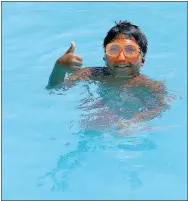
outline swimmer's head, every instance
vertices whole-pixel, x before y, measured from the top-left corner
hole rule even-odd
[[[105,57],[104,57],[106,64],[109,69],[111,73],[117,76],[133,76],[139,73],[140,67],[141,66],[143,66],[145,60],[145,56],[147,52],[147,48],[148,42],[146,37],[143,32],[139,29],[139,27],[127,21],[116,22],[116,25],[110,29],[105,38],[103,44],[105,53]]]

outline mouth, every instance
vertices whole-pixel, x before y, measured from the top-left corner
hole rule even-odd
[[[128,64],[124,65],[126,64],[117,64],[119,65],[114,65],[115,68],[129,68],[132,67]]]

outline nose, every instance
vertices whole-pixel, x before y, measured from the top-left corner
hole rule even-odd
[[[121,51],[117,59],[118,59],[119,62],[124,62],[128,63],[127,59],[123,52],[124,51]]]

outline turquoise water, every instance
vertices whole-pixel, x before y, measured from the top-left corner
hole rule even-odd
[[[11,200],[16,199],[116,199],[186,199],[187,191],[186,170],[187,166],[187,118],[186,114],[187,108],[187,52],[186,48],[187,40],[186,3],[154,2],[110,2],[81,2],[53,2],[42,3],[30,2],[24,3],[2,2],[2,9],[2,186],[2,198]],[[82,56],[84,60],[84,66],[104,66],[102,43],[105,34],[114,24],[114,20],[129,20],[140,26],[148,38],[149,46],[147,57],[142,72],[153,79],[165,81],[168,90],[176,96],[169,110],[144,125],[154,127],[152,130],[141,130],[142,125],[137,126],[131,135],[121,135],[115,130],[95,130],[85,131],[79,124],[83,110],[77,108],[87,97],[86,92],[90,92],[94,101],[99,98],[95,83],[82,83],[67,91],[46,91],[45,87],[56,59],[65,52],[73,39],[76,44],[76,53]]]

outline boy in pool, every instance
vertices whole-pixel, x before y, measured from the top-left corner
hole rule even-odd
[[[93,67],[81,68],[83,60],[82,57],[74,53],[75,49],[75,45],[74,42],[71,42],[71,47],[67,50],[65,54],[59,58],[56,62],[53,70],[50,76],[48,84],[48,88],[56,87],[66,82],[65,77],[67,73],[69,76],[68,82],[72,82],[73,83],[80,80],[96,80],[101,83],[114,84],[127,89],[127,90],[139,88],[139,89],[144,91],[148,91],[147,95],[144,96],[136,93],[137,98],[141,101],[143,105],[147,106],[146,110],[134,112],[133,116],[128,120],[120,120],[118,125],[125,126],[130,124],[153,119],[161,113],[167,105],[165,102],[165,88],[162,82],[158,81],[154,81],[144,75],[140,74],[140,69],[144,64],[147,51],[148,42],[145,34],[141,31],[139,27],[127,21],[120,21],[113,27],[109,31],[104,39],[103,45],[104,47],[104,60],[107,66],[103,67]],[[155,104],[151,107],[150,99],[155,96],[156,100]]]

